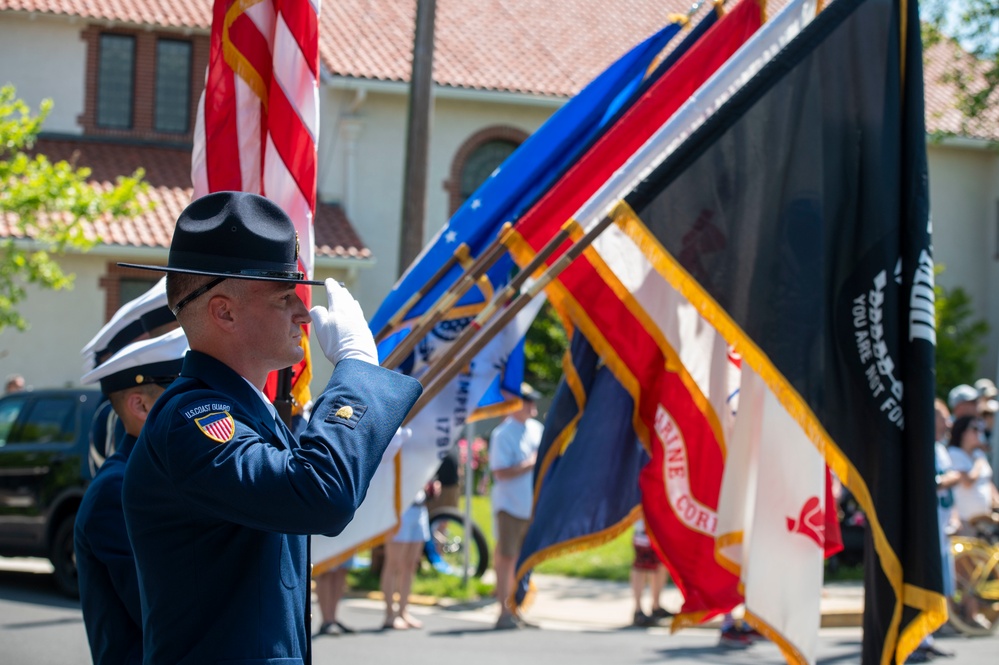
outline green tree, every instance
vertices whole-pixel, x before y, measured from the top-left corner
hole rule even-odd
[[[7,228],[6,238],[0,240],[0,331],[11,325],[23,331],[28,324],[17,309],[26,296],[26,286],[31,283],[50,290],[72,288],[73,276],[63,272],[53,256],[68,250],[87,251],[99,240],[86,234],[82,222],[136,215],[144,209],[136,196],[146,188],[141,170],[129,177],[120,177],[112,189],[105,191],[87,182],[91,170],[61,161],[52,164],[44,155],[31,153],[43,123],[52,106],[51,100],[43,100],[37,114],[33,114],[27,104],[17,98],[14,86],[0,86],[0,220]]]
[[[529,329],[525,341],[525,379],[543,394],[551,396],[562,374],[562,357],[568,345],[567,333],[550,303],[546,303]]]
[[[986,321],[974,318],[975,314],[969,294],[960,287],[946,289],[937,284],[935,288],[935,311],[937,338],[936,351],[936,394],[944,400],[951,388],[962,383],[971,384],[975,380],[979,360],[986,349],[984,340],[990,329]],[[943,270],[938,266],[937,273]]]
[[[999,0],[924,0],[921,5],[923,43],[928,49],[945,39],[953,39],[974,58],[956,58],[945,80],[952,83],[958,91],[958,108],[969,119],[979,118],[985,111],[996,104],[994,92],[999,85]]]

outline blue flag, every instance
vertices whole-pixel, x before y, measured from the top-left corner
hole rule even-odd
[[[527,594],[531,569],[544,560],[572,551],[595,546],[611,540],[625,530],[638,515],[641,496],[638,479],[640,471],[650,460],[634,431],[632,421],[634,403],[630,394],[600,362],[596,353],[582,334],[576,334],[572,340],[571,357],[549,412],[535,470],[535,503],[531,522],[517,562],[518,585],[515,591],[515,602],[520,607]]]
[[[452,256],[461,243],[467,244],[474,258],[492,242],[505,222],[512,221],[552,184],[616,113],[633,98],[655,57],[682,27],[680,22],[673,22],[642,42],[608,68],[561,108],[508,157],[459,209],[437,234],[388,294],[368,324],[376,335]],[[405,314],[404,321],[422,315],[464,272],[457,264]],[[514,266],[510,258],[503,258],[489,271],[488,276],[494,289],[505,285]],[[455,318],[471,312],[485,300],[480,290],[474,287],[457,304]]]

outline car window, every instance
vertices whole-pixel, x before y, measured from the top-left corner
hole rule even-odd
[[[6,445],[7,441],[16,420],[24,405],[26,400],[22,398],[13,397],[0,401],[0,446]]]
[[[21,418],[17,429],[10,440],[19,443],[51,443],[72,442],[74,438],[74,420],[76,405],[76,401],[69,397],[53,397],[35,399],[25,418]]]

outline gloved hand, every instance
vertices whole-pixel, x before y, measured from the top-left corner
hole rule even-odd
[[[311,309],[310,313],[318,340],[325,356],[334,366],[342,359],[356,359],[378,365],[378,357],[376,345],[359,304],[343,286],[333,279],[326,279],[325,283],[328,299],[328,307],[316,306]]]

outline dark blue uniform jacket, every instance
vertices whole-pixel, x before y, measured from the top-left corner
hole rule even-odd
[[[337,535],[351,520],[387,445],[422,390],[417,380],[355,359],[338,363],[324,392],[316,399],[309,425],[297,443],[284,425],[276,421],[250,385],[226,365],[193,349],[187,354],[180,378],[156,401],[128,463],[123,492],[125,517],[137,564],[142,606],[145,663],[167,664],[254,663],[302,664],[310,638],[305,619],[310,593],[307,534]]]
[[[135,442],[135,437],[125,434],[119,443],[117,452],[106,460],[87,489],[77,513],[74,534],[81,604],[93,661],[97,665],[138,664],[142,662],[142,639],[140,605],[136,569],[122,509],[122,486],[127,460]]]

